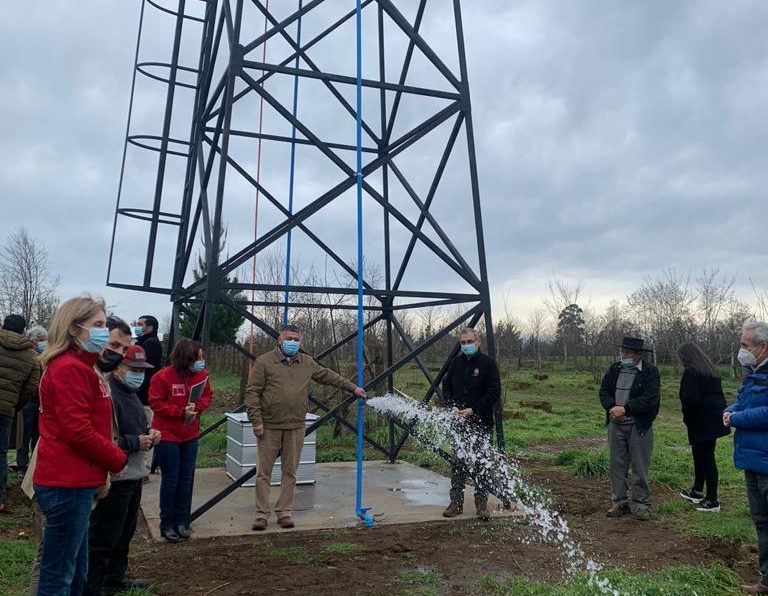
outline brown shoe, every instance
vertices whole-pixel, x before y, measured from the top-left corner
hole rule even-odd
[[[252,525],[252,530],[255,531],[262,531],[266,530],[267,526],[267,520],[265,519],[256,519]]]
[[[768,586],[767,586],[760,582],[752,585],[743,585],[741,586],[744,591],[749,594],[768,594]]]
[[[632,513],[633,518],[639,521],[648,521],[650,518],[650,511],[648,507],[636,508]]]
[[[295,524],[291,516],[285,516],[278,519],[278,525],[283,528],[286,529],[294,528]]]
[[[485,506],[481,508],[478,507],[476,510],[476,514],[478,518],[482,521],[489,521],[490,519],[490,514],[486,506]]]
[[[458,503],[451,502],[447,508],[443,511],[442,516],[448,518],[452,518],[462,514],[463,512],[463,505]]]
[[[627,503],[620,504],[615,504],[606,512],[606,516],[612,518],[617,518],[629,513],[630,513],[630,509]]]
[[[0,514],[7,514],[11,513],[10,508],[9,510],[8,506],[3,503],[0,503]]]

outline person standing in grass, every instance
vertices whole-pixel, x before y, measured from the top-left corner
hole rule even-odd
[[[687,430],[693,458],[694,470],[694,482],[692,488],[680,490],[680,496],[696,505],[696,510],[704,512],[720,512],[720,506],[718,498],[718,471],[715,458],[716,439],[729,434],[730,430],[722,425],[722,413],[726,406],[720,375],[717,369],[700,347],[693,343],[684,343],[678,349],[677,354],[684,368],[679,391],[683,417]],[[702,491],[706,482],[706,494]]]
[[[649,470],[653,446],[653,433],[652,424],[658,413],[660,404],[660,376],[657,368],[643,359],[644,353],[651,351],[644,348],[644,342],[641,338],[624,337],[620,346],[619,361],[610,365],[603,378],[599,392],[600,403],[605,410],[610,454],[610,473],[613,506],[606,512],[608,517],[619,517],[630,512],[638,520],[645,521],[650,518],[651,497],[649,483]],[[631,465],[632,472],[632,508],[628,500],[627,476]]]
[[[745,591],[752,594],[768,594],[768,365],[768,322],[753,322],[743,325],[738,360],[747,372],[736,401],[723,412],[722,420],[724,426],[734,428],[734,461],[736,468],[744,470],[750,513],[757,532],[758,546],[758,558],[761,580],[756,584],[742,586]]]

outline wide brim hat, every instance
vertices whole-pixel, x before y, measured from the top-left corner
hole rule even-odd
[[[622,340],[621,344],[614,344],[618,347],[634,351],[643,352],[651,352],[654,350],[644,347],[644,340],[640,338],[637,338],[625,336]]]
[[[142,346],[135,345],[128,346],[128,348],[121,364],[134,368],[154,368],[154,366],[148,363],[146,359],[146,353]]]

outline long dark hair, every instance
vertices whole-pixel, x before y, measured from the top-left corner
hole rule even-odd
[[[701,376],[715,378],[720,378],[720,373],[709,358],[699,346],[691,342],[687,342],[680,345],[676,353],[684,367],[693,371]]]
[[[198,359],[198,355],[203,348],[202,344],[196,341],[187,339],[181,339],[175,346],[170,356],[171,363],[180,375],[191,374],[190,368],[194,362]]]

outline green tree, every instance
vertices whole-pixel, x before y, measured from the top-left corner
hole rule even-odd
[[[585,331],[585,325],[583,309],[573,302],[561,310],[558,316],[558,320],[556,336],[556,342],[561,348],[563,353],[564,361],[567,361],[569,353],[573,354],[576,347],[582,345],[584,341]]]
[[[216,304],[210,306],[210,343],[220,345],[237,341],[237,333],[244,321],[244,317],[225,305]],[[182,337],[192,337],[197,319],[201,309],[201,304],[189,304],[188,308],[191,314],[182,313],[180,317]],[[196,267],[192,273],[196,281],[202,279],[207,273],[207,263],[202,255],[198,255]],[[246,296],[240,291],[231,289],[222,289],[221,292],[224,297],[235,303],[246,300]],[[226,231],[223,235],[217,251],[218,257],[222,255],[226,238]],[[239,283],[239,278],[235,277],[224,276],[223,283]]]

